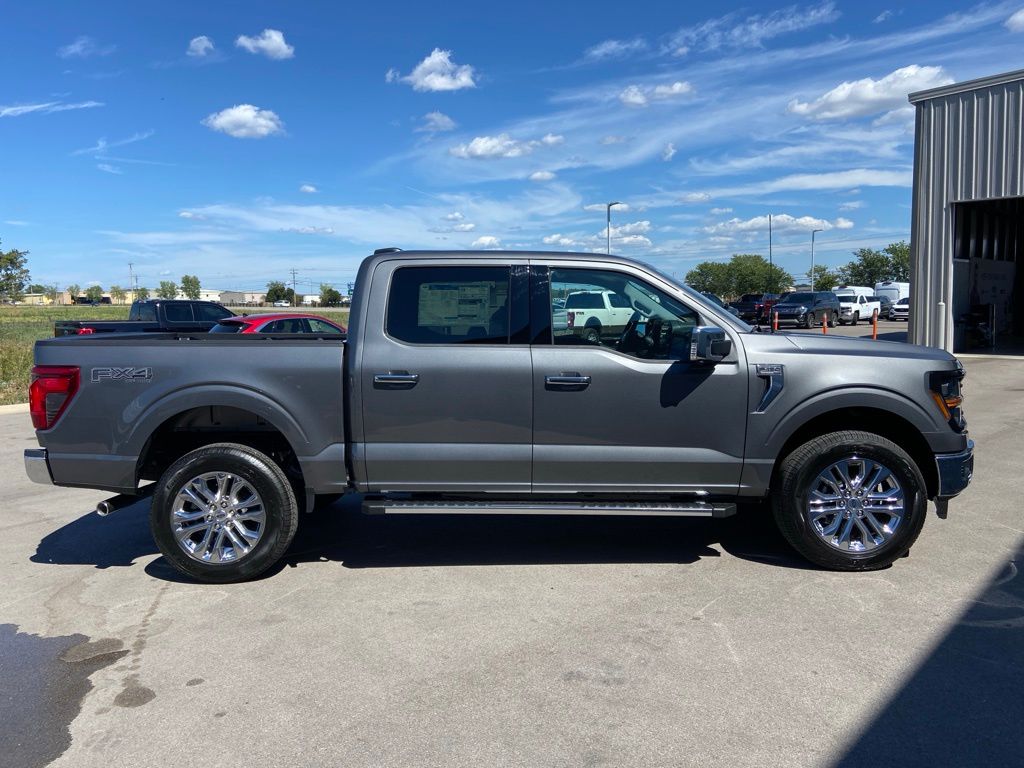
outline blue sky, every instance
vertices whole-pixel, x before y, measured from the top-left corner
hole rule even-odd
[[[362,258],[376,247],[604,250],[604,201],[625,201],[613,214],[612,250],[647,260],[681,277],[699,260],[767,250],[767,213],[775,218],[775,259],[797,276],[808,269],[810,230],[819,227],[817,261],[840,265],[860,246],[880,246],[909,236],[913,116],[906,93],[1024,67],[1024,1],[985,4],[853,2],[698,4],[657,2],[517,3],[513,11],[464,3],[197,3],[184,0],[161,7],[136,2],[9,4],[0,13],[5,42],[0,54],[0,233],[4,247],[27,249],[34,282],[127,284],[129,261],[147,286],[195,272],[209,289],[255,289],[298,269],[301,293],[323,281],[345,286]]]

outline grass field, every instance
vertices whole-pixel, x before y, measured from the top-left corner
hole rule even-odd
[[[53,337],[54,322],[58,320],[127,320],[129,306],[98,306],[76,305],[49,307],[21,306],[0,306],[0,405],[27,402],[29,379],[33,356],[32,348],[36,340]],[[293,311],[311,311],[315,314],[321,314],[347,325],[348,309],[297,309]],[[273,310],[269,308],[235,308],[236,313],[253,313],[291,310]]]

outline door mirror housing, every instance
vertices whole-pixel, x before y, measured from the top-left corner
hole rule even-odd
[[[698,326],[693,329],[690,356],[691,360],[714,364],[721,361],[732,352],[732,342],[723,329],[715,326]]]

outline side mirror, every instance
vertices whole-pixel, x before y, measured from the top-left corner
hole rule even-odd
[[[698,326],[693,329],[690,356],[691,360],[704,362],[713,364],[721,361],[731,353],[732,347],[732,342],[723,329],[713,326]]]

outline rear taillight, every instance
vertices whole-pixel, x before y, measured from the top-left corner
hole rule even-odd
[[[84,327],[77,330],[77,335],[85,335],[94,334],[94,328]]]
[[[66,409],[79,387],[79,368],[75,366],[49,366],[43,365],[32,367],[29,394],[30,413],[35,430],[45,430],[51,428]]]

